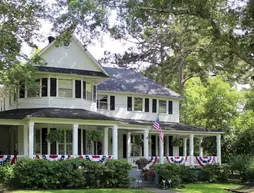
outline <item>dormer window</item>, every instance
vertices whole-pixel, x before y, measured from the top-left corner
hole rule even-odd
[[[107,110],[108,108],[108,96],[106,95],[98,95],[97,98],[97,108],[99,109],[103,109]]]
[[[65,97],[72,98],[72,87],[73,85],[72,80],[64,79],[59,79],[58,82],[58,96],[61,97]]]
[[[134,111],[143,111],[143,98],[137,97],[135,97],[134,100]]]
[[[167,112],[166,105],[166,101],[164,100],[159,100],[159,113],[166,113]]]

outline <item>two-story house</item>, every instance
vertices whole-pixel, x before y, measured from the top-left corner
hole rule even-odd
[[[182,98],[179,94],[154,82],[131,69],[102,67],[74,36],[70,43],[59,47],[55,46],[54,38],[50,37],[49,44],[38,54],[47,61],[47,66],[37,66],[36,81],[39,89],[36,91],[27,89],[23,82],[18,89],[14,94],[0,96],[0,154],[17,154],[18,159],[25,157],[33,158],[37,154],[59,154],[64,155],[69,154],[75,157],[81,155],[112,155],[114,159],[127,159],[131,162],[139,157],[151,157],[158,156],[160,163],[170,161],[168,158],[179,159],[173,156],[188,156],[187,164],[194,165],[196,161],[194,155],[194,137],[199,138],[200,144],[203,137],[216,137],[217,145],[215,162],[221,163],[221,136],[222,132],[195,127],[179,123],[179,102]],[[65,131],[61,141],[51,143],[46,140],[47,134],[56,129]],[[103,132],[103,139],[95,143],[90,143],[87,137],[87,133],[94,130]],[[153,129],[153,124],[158,115],[160,120],[160,125],[164,135],[164,143],[160,139],[158,130]],[[171,141],[176,138],[183,138],[183,147],[174,146]],[[200,145],[199,151],[200,157],[204,153]],[[134,149],[134,144],[138,145],[138,151]]]

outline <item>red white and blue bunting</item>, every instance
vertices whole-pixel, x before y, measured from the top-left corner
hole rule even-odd
[[[213,164],[215,160],[215,156],[196,156],[196,159],[198,163],[200,166],[204,166],[209,164],[212,165]]]
[[[169,163],[181,164],[185,164],[187,160],[187,156],[167,156],[166,158]]]
[[[16,155],[0,155],[0,165],[7,164],[14,164],[16,160]]]
[[[150,167],[156,164],[157,160],[157,156],[153,157],[151,157],[147,160],[149,161],[148,164],[143,168],[149,170]]]
[[[70,155],[59,155],[55,154],[51,155],[38,155],[37,153],[36,158],[39,159],[44,159],[50,161],[61,161],[66,160],[70,158]]]
[[[81,155],[79,156],[81,159],[85,159],[89,161],[93,161],[99,163],[104,163],[111,159],[112,159],[113,156],[109,155]]]

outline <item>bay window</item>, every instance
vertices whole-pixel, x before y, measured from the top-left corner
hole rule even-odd
[[[72,80],[64,79],[59,79],[58,82],[58,96],[61,97],[65,97],[72,98],[72,90],[73,84]]]

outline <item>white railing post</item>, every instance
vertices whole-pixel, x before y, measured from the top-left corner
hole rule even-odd
[[[217,147],[217,163],[220,164],[221,164],[221,136],[219,133],[216,137]]]
[[[164,162],[164,152],[163,154],[164,150],[164,144],[162,140],[161,141],[161,137],[159,140],[160,148],[159,146],[160,150],[160,155],[159,153],[160,159],[160,164],[163,164]],[[164,134],[163,133],[160,134],[163,138]]]
[[[74,157],[77,157],[78,155],[78,129],[79,125],[77,124],[73,124],[73,134],[72,149],[73,149],[72,153]]]
[[[189,139],[189,147],[190,151],[189,149],[190,159],[190,165],[193,166],[194,164],[194,134],[190,134]]]
[[[199,140],[199,156],[203,156],[203,149],[202,145],[203,141],[203,137],[200,137]]]
[[[144,130],[144,142],[143,140],[144,144],[144,157],[148,159],[149,149],[148,150],[149,144],[148,142],[149,138],[148,140],[149,131],[148,130]]]
[[[187,156],[187,138],[185,136],[184,141],[184,142],[183,146],[184,144],[183,149],[183,155],[186,156]]]
[[[29,146],[28,157],[32,159],[33,158],[34,150],[34,122],[29,122],[28,126],[29,124]]]
[[[112,146],[113,158],[114,159],[116,159],[117,161],[118,157],[118,126],[116,125],[114,125],[112,129],[113,144]]]
[[[103,150],[104,150],[103,154],[104,152],[104,155],[108,155],[108,129],[106,126],[104,129],[104,141],[103,141],[104,143],[103,148],[104,146]]]

